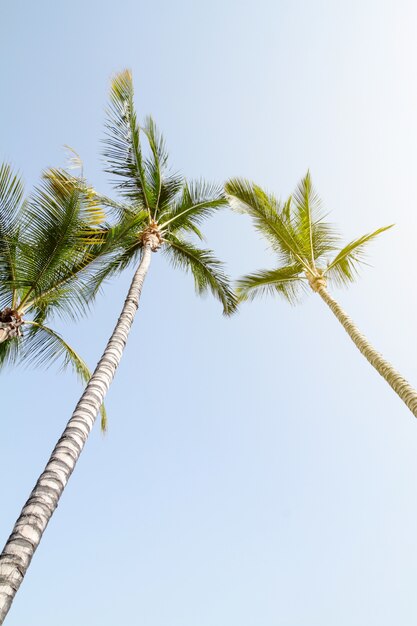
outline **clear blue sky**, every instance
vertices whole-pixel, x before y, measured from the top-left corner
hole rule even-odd
[[[191,277],[176,274],[156,254],[127,350],[108,397],[109,433],[104,439],[95,429],[36,555],[8,619],[8,626],[334,626],[414,626],[417,620],[417,486],[417,423],[400,401],[357,352],[324,304],[312,295],[298,309],[270,299],[246,305],[235,319],[222,319],[217,302],[195,298]],[[350,290],[334,294],[378,349],[417,385],[416,330],[417,124],[417,9],[413,0],[363,1],[278,0],[145,3],[131,0],[60,3],[44,0],[34,3],[3,3],[0,30],[0,73],[1,79],[0,156],[20,169],[30,191],[44,166],[65,164],[64,143],[81,153],[87,174],[95,187],[111,193],[99,161],[109,77],[124,66],[133,69],[139,115],[152,114],[167,137],[173,166],[189,176],[221,181],[232,175],[247,175],[284,198],[310,167],[316,186],[348,239],[394,221],[398,225],[372,247],[370,267]],[[0,466],[0,536],[4,541],[79,396],[80,387],[72,374],[15,370],[1,373]],[[226,262],[233,277],[274,262],[244,217],[224,212],[207,225],[208,242]],[[93,366],[117,317],[130,277],[129,271],[105,290],[89,319],[62,330]]]

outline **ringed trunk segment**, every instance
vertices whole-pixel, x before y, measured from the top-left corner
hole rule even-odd
[[[150,245],[144,245],[141,262],[134,276],[120,316],[103,354],[45,468],[26,503],[0,556],[0,625],[3,623],[42,537],[43,533],[57,506],[60,497],[73,471],[95,421],[119,363],[137,310],[143,285],[150,263],[152,251]]]
[[[377,352],[366,338],[358,329],[351,319],[331,296],[324,287],[320,287],[317,291],[339,321],[356,346],[369,362],[386,381],[406,405],[416,418],[417,416],[417,391],[395,369],[379,352]]]

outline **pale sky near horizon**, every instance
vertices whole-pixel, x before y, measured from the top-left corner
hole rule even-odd
[[[322,302],[312,294],[297,308],[272,298],[244,305],[236,318],[224,319],[217,301],[196,298],[191,278],[174,271],[155,254],[138,315],[121,365],[108,396],[109,431],[105,439],[94,429],[7,619],[7,626],[386,626],[414,626],[417,620],[417,486],[417,422],[393,392],[363,359]],[[370,266],[352,288],[332,292],[370,340],[416,386],[416,327],[417,127],[417,5],[410,0],[378,1],[281,0],[143,3],[132,0],[59,3],[43,0],[36,3],[3,3],[0,27],[1,73],[0,160],[9,160],[23,175],[29,192],[46,166],[65,164],[64,143],[74,147],[84,160],[85,172],[96,188],[112,193],[99,159],[109,78],[125,66],[133,69],[139,117],[151,113],[166,136],[173,168],[193,177],[222,181],[233,175],[247,176],[285,198],[309,168],[317,189],[346,240],[395,221],[396,226],[370,248]],[[78,399],[81,387],[73,375],[17,369],[1,373],[0,466],[0,541],[4,542]],[[275,263],[246,218],[225,211],[205,225],[206,238],[234,276]],[[122,307],[131,274],[129,270],[106,287],[89,317],[69,327],[57,326],[93,367]]]

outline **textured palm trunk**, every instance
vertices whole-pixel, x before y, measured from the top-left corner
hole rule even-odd
[[[361,334],[354,323],[330,295],[324,287],[318,287],[317,292],[332,311],[359,350],[365,357],[368,361],[387,382],[415,416],[417,418],[417,393],[415,389],[394,369],[392,365],[383,358],[381,354],[374,349],[365,336]]]
[[[0,556],[0,624],[3,624],[5,618],[29,566],[34,553],[39,544],[46,527],[56,508],[60,497],[72,473],[88,437],[120,361],[137,308],[144,280],[150,263],[152,251],[150,245],[145,245],[140,264],[134,276],[120,316],[110,339],[102,356],[46,466],[23,509]]]

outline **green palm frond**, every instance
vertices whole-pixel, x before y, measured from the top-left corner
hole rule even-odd
[[[23,204],[23,196],[24,190],[23,183],[19,176],[13,173],[10,165],[4,163],[0,165],[0,309],[10,306],[14,307],[16,303],[16,246],[19,227],[19,221],[18,217]]]
[[[132,210],[127,206],[122,206],[120,211],[119,220],[115,225],[104,224],[87,232],[87,236],[80,237],[80,245],[77,240],[72,250],[71,261],[60,265],[54,276],[54,281],[39,292],[31,295],[25,306],[30,307],[45,320],[45,312],[56,311],[61,317],[66,316],[75,319],[89,310],[90,305],[98,292],[102,282],[116,271],[126,266],[124,259],[119,257],[140,246],[138,235],[146,226],[148,222],[148,212],[144,210],[136,211]],[[75,179],[71,180],[77,191],[85,196],[85,189],[90,190],[83,181]],[[111,204],[110,200],[94,192],[95,196],[94,205]]]
[[[103,283],[116,274],[122,271],[137,260],[140,256],[142,247],[141,234],[148,225],[148,211],[142,211],[136,214],[125,214],[119,222],[110,228],[109,227],[106,242],[102,244],[96,258],[89,268],[88,275],[86,278],[82,274],[83,284],[81,291],[82,296],[90,301],[92,301],[99,291]]]
[[[152,210],[153,219],[160,219],[166,208],[170,206],[174,201],[183,184],[182,177],[177,174],[167,174],[168,154],[164,138],[158,130],[154,121],[149,115],[145,120],[142,130],[148,141],[150,155],[144,159],[146,180],[150,198],[149,203]]]
[[[84,361],[72,347],[63,339],[61,335],[52,329],[42,324],[32,321],[26,321],[24,325],[31,325],[30,329],[21,340],[21,356],[22,362],[26,365],[33,365],[36,367],[49,367],[58,361],[61,361],[61,369],[64,370],[70,366],[78,376],[82,383],[87,383],[91,377],[90,370]],[[107,418],[104,404],[101,408],[101,419],[102,429],[106,430],[107,422]]]
[[[283,205],[273,196],[266,193],[258,186],[244,179],[232,179],[226,183],[225,190],[230,204],[233,209],[249,214],[252,218],[256,229],[266,238],[274,251],[279,255],[281,262],[285,265],[292,265],[299,262],[306,270],[308,267],[308,260],[305,256],[305,251],[290,220],[286,219],[288,212],[288,203]]]
[[[338,285],[346,285],[354,281],[358,273],[360,264],[365,262],[367,245],[380,234],[393,227],[393,224],[388,226],[380,228],[373,232],[365,235],[347,244],[328,265],[324,272],[325,276]]]
[[[292,196],[295,208],[295,218],[297,226],[297,231],[302,235],[301,240],[303,244],[304,253],[314,266],[315,260],[313,241],[313,230],[314,214],[319,212],[321,208],[321,200],[313,189],[309,171],[307,175],[301,180]]]
[[[314,267],[316,261],[336,248],[339,238],[332,224],[325,221],[325,216],[322,206],[322,202],[312,183],[310,172],[308,171],[306,175],[299,183],[295,191],[291,197],[290,208],[295,231],[304,255]]]
[[[151,153],[151,157],[145,159],[145,170],[147,182],[147,186],[151,195],[150,204],[153,210],[153,216],[156,217],[155,210],[160,206],[160,202],[165,203],[169,198],[169,193],[167,198],[166,189],[163,190],[164,187],[163,172],[168,160],[168,154],[166,150],[165,142],[162,136],[158,131],[152,118],[148,117],[144,122],[143,131],[147,138]]]
[[[84,283],[94,272],[98,263],[104,263],[114,244],[116,227],[97,223],[104,214],[103,208],[98,202],[94,190],[88,187],[83,179],[77,179],[60,170],[49,170],[45,174],[42,186],[36,190],[28,204],[24,213],[18,249],[18,266],[15,284],[21,295],[19,310],[26,311],[30,308],[44,320],[48,310],[57,309],[73,318],[86,312],[90,304],[90,298],[82,288]]]
[[[133,214],[147,210],[147,218],[127,233],[125,242],[89,283],[87,292],[94,296],[99,285],[106,279],[126,267],[141,254],[143,235],[147,228],[155,228],[163,241],[165,251],[175,265],[192,271],[198,293],[210,290],[223,304],[225,313],[230,313],[236,306],[236,298],[221,267],[211,251],[201,250],[182,238],[189,233],[203,240],[200,227],[205,218],[228,203],[221,187],[200,181],[189,183],[180,174],[170,174],[166,144],[153,119],[148,116],[140,126],[134,107],[134,93],[131,72],[123,71],[113,79],[110,91],[110,104],[107,117],[105,147],[106,171],[116,176],[115,185],[124,198],[124,203],[120,205],[101,196],[104,205],[112,207],[119,223],[128,212]],[[143,137],[147,141],[142,145]]]
[[[151,194],[146,177],[145,165],[142,153],[140,138],[140,130],[134,106],[134,91],[131,73],[128,69],[115,76],[111,84],[110,93],[110,103],[107,113],[105,147],[104,156],[107,164],[106,171],[115,176],[119,177],[123,180],[117,183],[117,187],[123,196],[142,207],[151,210]]]
[[[261,296],[279,294],[292,304],[296,304],[299,300],[302,292],[306,290],[306,281],[302,274],[303,269],[301,265],[294,265],[270,270],[261,270],[255,273],[244,276],[237,281],[237,293],[240,300],[252,300],[256,297]]]
[[[223,207],[227,206],[227,200],[220,185],[211,184],[201,180],[190,182],[184,181],[182,186],[181,193],[179,197],[169,210],[164,213],[160,226],[162,232],[182,232],[194,231],[200,239],[201,235],[198,227],[204,220],[217,210]]]
[[[14,337],[0,343],[0,369],[5,369],[14,365],[18,363],[20,356],[21,337]]]
[[[223,265],[220,261],[216,259],[212,251],[198,248],[183,239],[172,234],[167,237],[167,245],[164,246],[164,252],[171,262],[174,267],[183,269],[192,273],[194,278],[195,286],[197,293],[202,294],[209,290],[223,305],[223,313],[228,316],[235,311],[237,306],[237,299],[233,291],[230,287],[228,279],[223,270]]]
[[[313,250],[315,262],[319,261],[321,262],[328,257],[328,255],[338,249],[340,237],[334,225],[328,222],[323,219],[313,223],[312,226]]]
[[[98,195],[93,187],[88,186],[84,178],[73,176],[63,169],[53,168],[49,168],[43,172],[43,178],[47,183],[50,195],[59,203],[63,206],[65,206],[70,196],[79,194],[79,216],[81,231],[85,230],[86,236],[94,233],[97,226],[103,223],[106,217],[105,211]]]
[[[48,289],[58,281],[63,272],[73,266],[78,256],[85,254],[86,245],[96,237],[97,229],[91,229],[88,224],[82,219],[85,207],[81,191],[72,185],[59,184],[56,178],[46,177],[41,187],[36,190],[27,205],[22,223],[21,240],[19,246],[20,255],[17,282],[21,288],[28,287],[23,302],[30,297]]]

